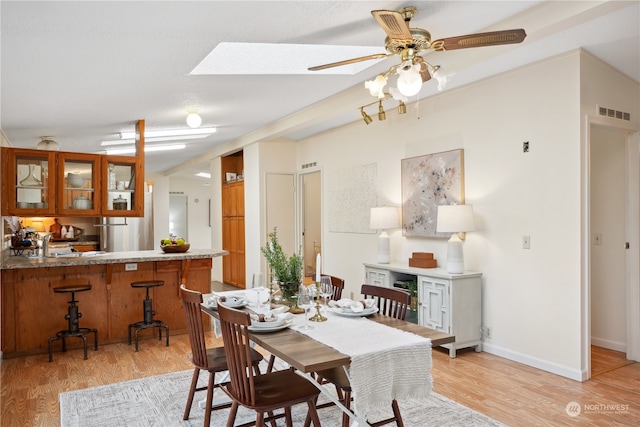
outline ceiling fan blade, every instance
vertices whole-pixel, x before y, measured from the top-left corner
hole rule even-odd
[[[354,58],[347,60],[322,65],[310,67],[307,69],[310,71],[318,71],[330,68],[356,63],[368,60],[379,59],[385,58],[391,54],[386,54],[382,53],[380,54],[374,54],[361,57]]]
[[[514,44],[521,43],[527,35],[523,29],[508,30],[480,33],[442,39],[436,40],[431,43],[432,48],[437,51],[443,51],[460,49],[508,44]]]
[[[390,39],[411,41],[412,37],[407,24],[401,12],[385,10],[373,10],[371,13],[378,23],[386,33]]]

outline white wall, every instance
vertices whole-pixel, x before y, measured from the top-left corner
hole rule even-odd
[[[379,204],[400,205],[400,163],[403,158],[461,148],[465,150],[465,173],[466,203],[474,205],[477,231],[468,234],[464,244],[467,269],[483,272],[483,324],[492,328],[492,339],[486,343],[485,350],[574,378],[580,378],[580,150],[579,67],[578,54],[574,53],[502,75],[420,102],[418,118],[414,106],[409,106],[406,117],[388,111],[386,122],[374,121],[369,127],[360,121],[302,141],[298,146],[298,164],[316,161],[327,177],[336,171],[374,162],[378,165]],[[363,262],[376,259],[377,235],[333,233],[324,231],[324,272],[346,278],[347,292],[358,291],[364,276]],[[412,251],[430,251],[442,263],[446,257],[446,241],[440,239],[406,238],[397,230],[391,234],[393,259],[406,262]],[[531,236],[531,250],[521,249],[522,235]],[[530,141],[530,153],[522,153],[522,141]]]

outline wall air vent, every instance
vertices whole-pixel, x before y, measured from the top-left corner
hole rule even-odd
[[[630,113],[611,109],[606,107],[600,106],[597,103],[596,106],[597,114],[601,116],[609,117],[627,121],[630,121]]]
[[[302,167],[302,169],[310,168],[311,167],[315,167],[317,166],[317,162],[313,162],[311,163],[303,164]]]

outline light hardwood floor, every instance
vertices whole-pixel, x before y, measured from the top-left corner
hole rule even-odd
[[[509,361],[487,353],[460,352],[458,358],[450,359],[446,351],[434,348],[433,365],[434,391],[511,426],[585,426],[640,425],[640,364],[627,362],[617,353],[602,349],[594,349],[594,360],[600,373],[588,382],[580,383]],[[60,392],[106,384],[192,368],[188,359],[189,348],[187,335],[171,336],[170,348],[155,339],[141,340],[139,353],[126,344],[102,345],[97,353],[89,349],[89,360],[82,360],[82,350],[76,349],[54,354],[54,362],[49,363],[46,354],[5,360],[1,363],[1,425],[5,427],[46,426],[59,426],[59,407],[58,396]],[[564,408],[573,400],[582,407],[582,413],[576,417],[569,417]],[[208,337],[208,345],[221,345],[212,335]],[[604,405],[618,405],[618,412]],[[186,400],[186,394],[175,398]]]

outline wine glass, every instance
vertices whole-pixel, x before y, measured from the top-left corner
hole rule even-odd
[[[320,295],[323,299],[323,303],[325,307],[325,313],[327,309],[327,304],[328,300],[326,299],[333,295],[333,287],[330,276],[321,276],[320,281]]]
[[[308,290],[305,286],[301,286],[298,295],[297,303],[298,301],[298,307],[303,309],[305,313],[305,324],[299,327],[299,329],[304,329],[306,330],[311,329],[314,327],[308,324],[308,312],[313,306],[313,300]]]
[[[256,300],[256,308],[262,308],[261,297],[261,292],[266,290],[265,283],[265,277],[262,272],[258,272],[253,274],[251,286],[251,290],[256,292],[257,295]]]

